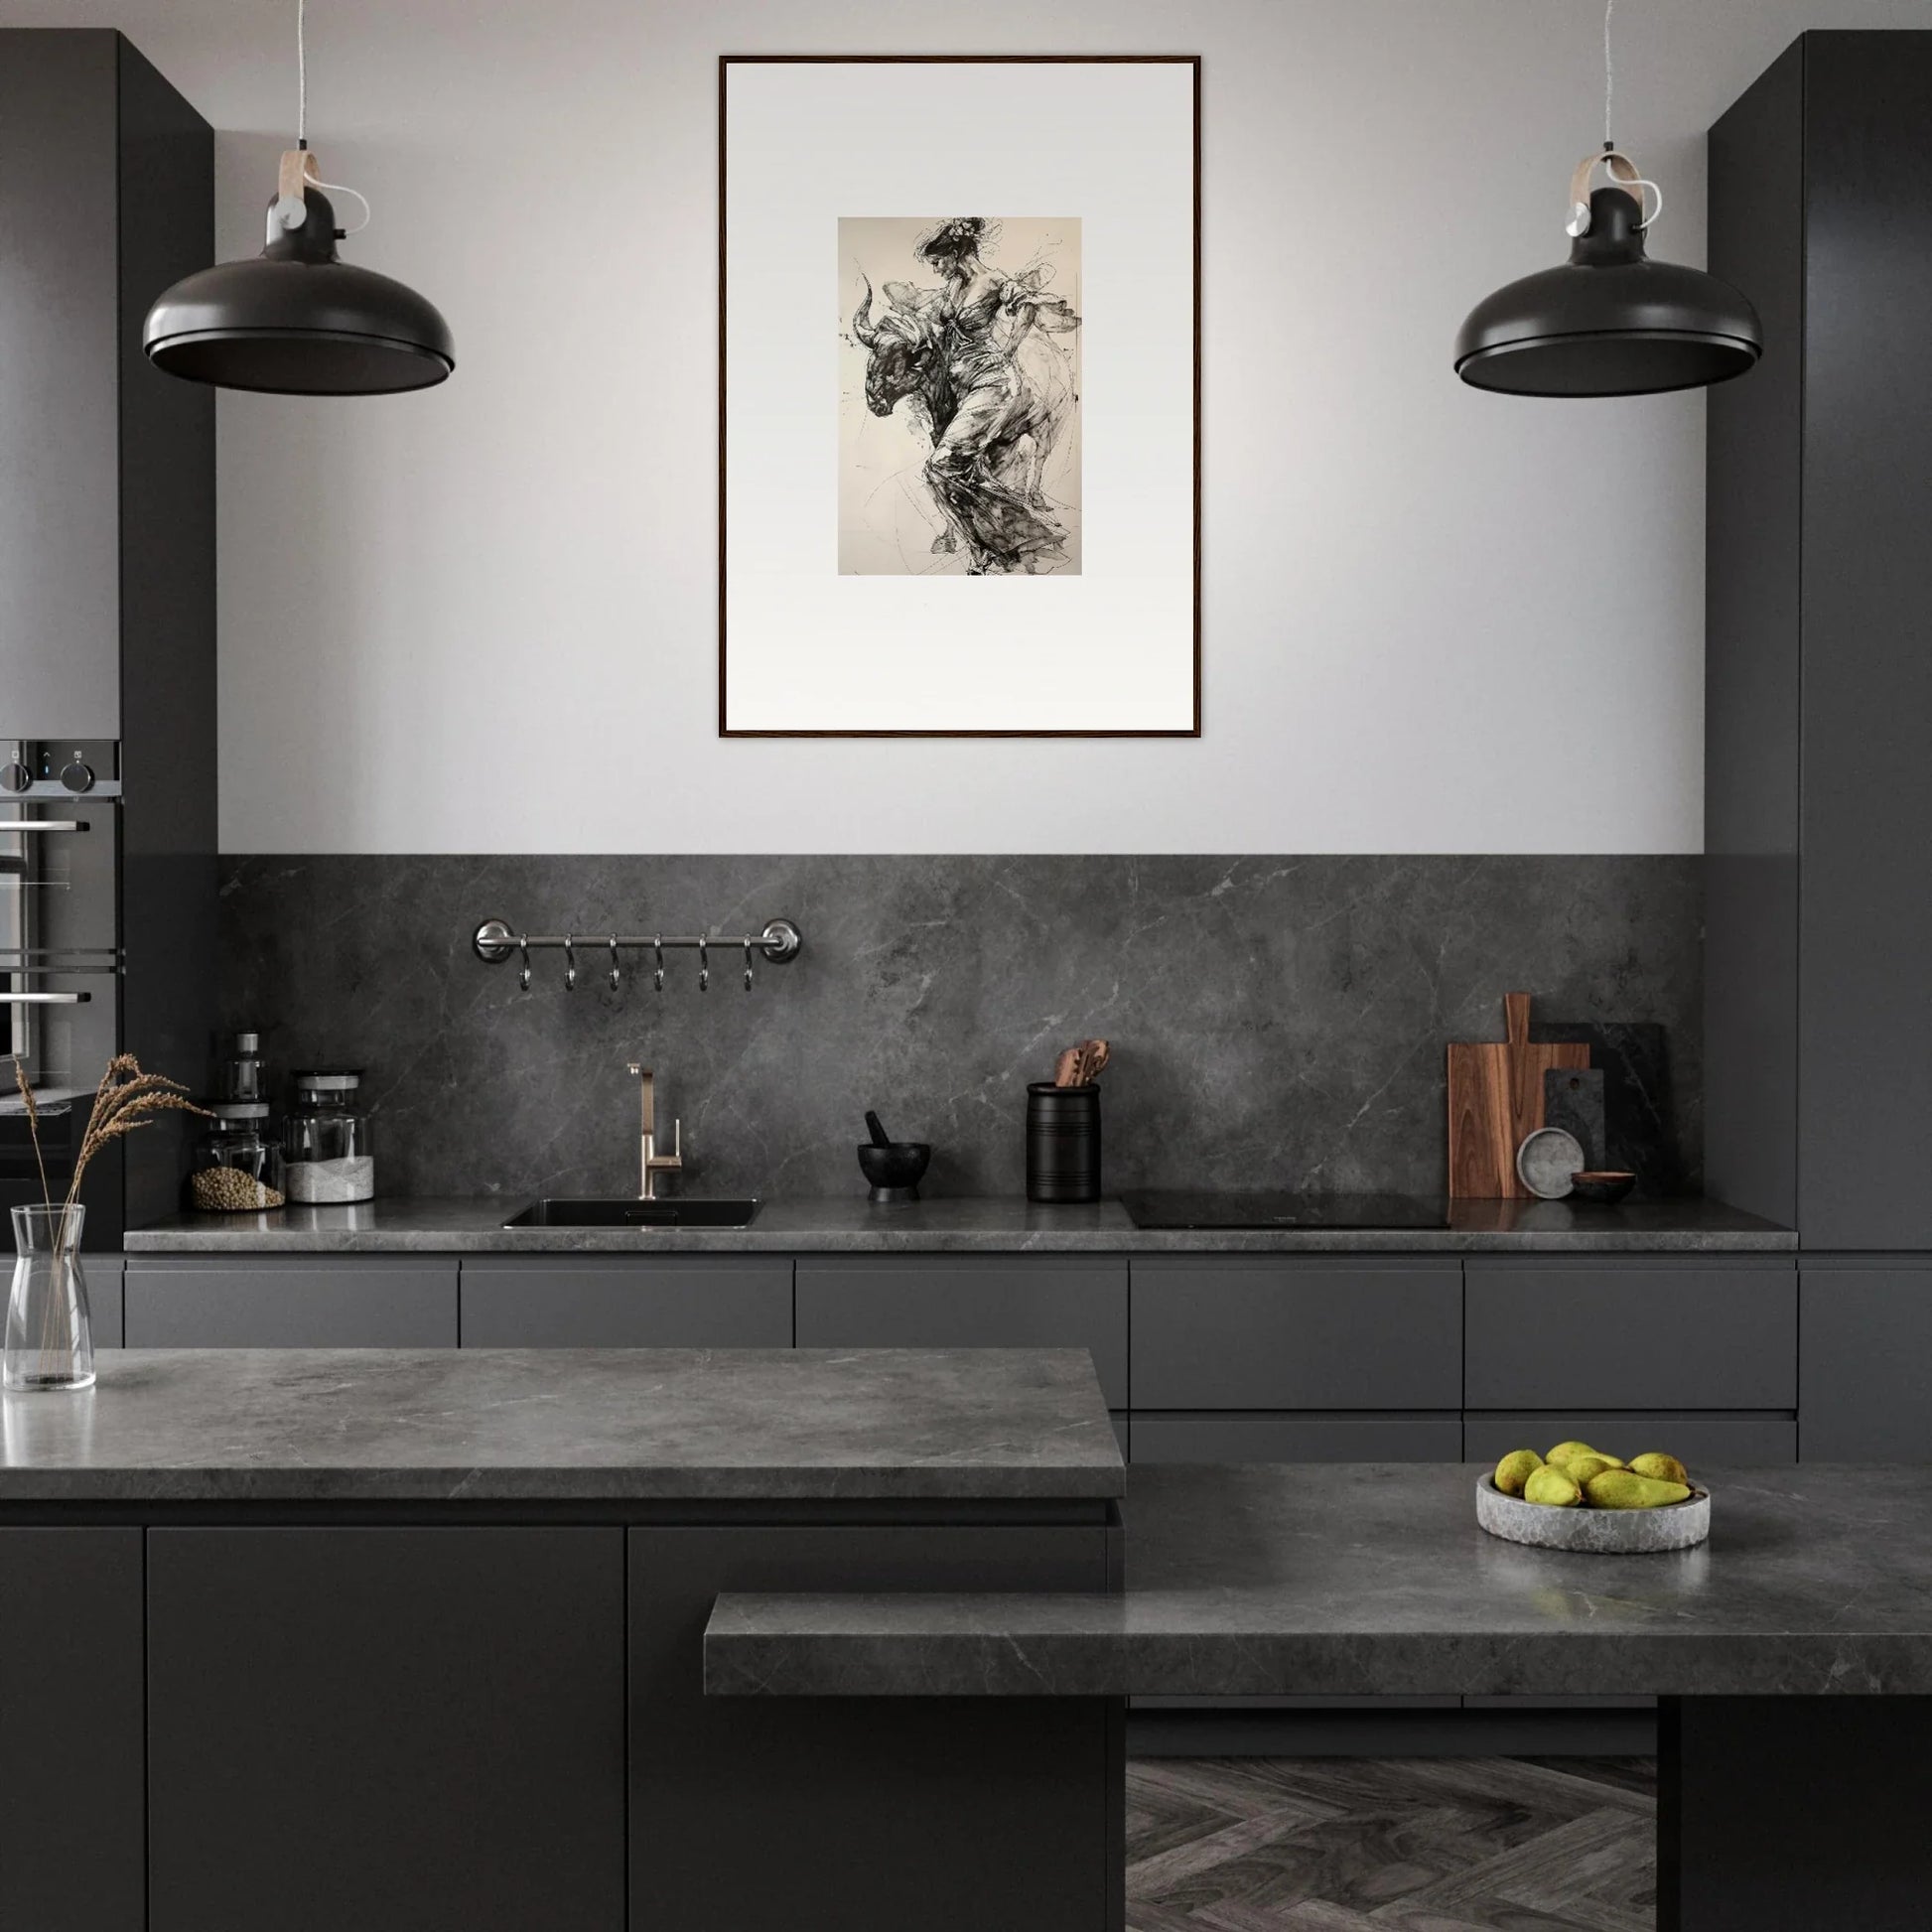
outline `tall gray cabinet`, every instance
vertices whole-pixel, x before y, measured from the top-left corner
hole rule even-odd
[[[1711,131],[1710,266],[1750,293],[1764,319],[1765,352],[1757,370],[1710,395],[1708,500],[1706,1165],[1711,1192],[1800,1230],[1802,1456],[1928,1456],[1920,1416],[1932,1378],[1932,1008],[1924,963],[1932,956],[1932,897],[1925,877],[1932,824],[1932,592],[1924,561],[1932,476],[1932,387],[1925,370],[1925,319],[1932,305],[1932,33],[1820,31],[1799,38]]]

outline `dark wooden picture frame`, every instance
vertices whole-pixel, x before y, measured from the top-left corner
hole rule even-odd
[[[1201,57],[1197,55],[1014,54],[1010,55],[720,55],[718,69],[718,353],[719,465],[718,511],[719,736],[727,738],[1198,738],[1202,735],[1201,546]],[[729,540],[726,485],[728,382],[727,359],[727,79],[733,65],[1177,65],[1191,67],[1192,327],[1192,717],[1186,727],[1123,729],[781,729],[731,727],[727,716],[728,601],[726,566]]]

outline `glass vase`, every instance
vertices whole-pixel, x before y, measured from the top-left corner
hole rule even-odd
[[[27,1205],[11,1209],[17,1254],[6,1320],[3,1367],[0,1377],[7,1392],[83,1390],[94,1385],[95,1377],[89,1307],[79,1253],[85,1208]]]

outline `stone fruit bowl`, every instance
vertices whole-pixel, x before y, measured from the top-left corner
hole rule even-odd
[[[1527,1502],[1498,1490],[1491,1474],[1483,1473],[1476,1484],[1476,1514],[1479,1527],[1502,1539],[1546,1549],[1598,1554],[1643,1554],[1687,1549],[1706,1542],[1710,1528],[1710,1491],[1693,1482],[1689,1499],[1652,1508],[1611,1509],[1552,1506]]]

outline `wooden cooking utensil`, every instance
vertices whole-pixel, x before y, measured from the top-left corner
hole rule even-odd
[[[1532,1198],[1515,1172],[1515,1155],[1524,1138],[1544,1125],[1545,1073],[1552,1068],[1587,1068],[1590,1062],[1587,1042],[1531,1042],[1528,1037],[1531,1000],[1529,993],[1505,994],[1506,1038],[1499,1042],[1455,1042],[1448,1046],[1449,1154],[1449,1191],[1451,1198]]]

